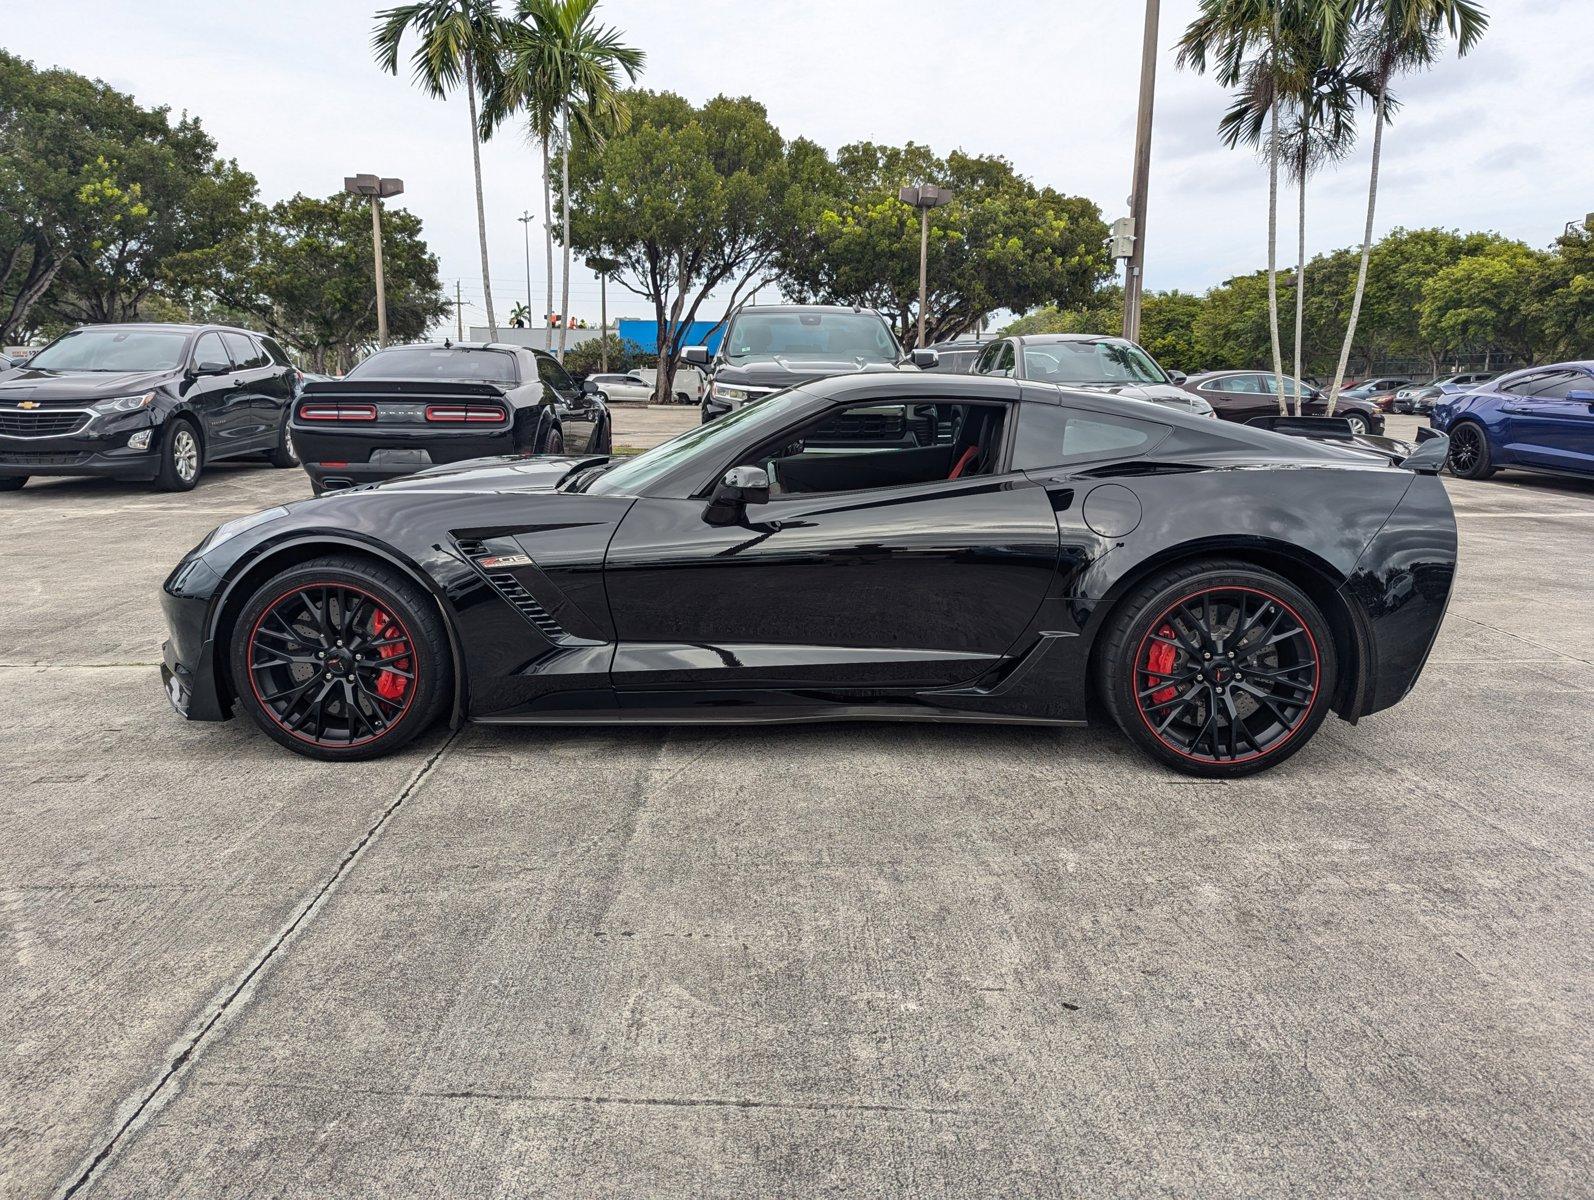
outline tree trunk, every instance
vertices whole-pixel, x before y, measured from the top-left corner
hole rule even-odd
[[[1294,403],[1296,416],[1301,414],[1303,402],[1303,333],[1306,251],[1306,185],[1307,164],[1303,153],[1299,161],[1298,234],[1298,251],[1295,287],[1294,362],[1294,376],[1295,388]]]
[[[567,100],[562,109],[561,124],[561,179],[562,229],[561,318],[558,355],[559,362],[564,363],[570,319],[569,310],[569,279],[571,255],[570,238],[570,210],[569,169],[570,137],[569,132],[569,104]]]
[[[1327,415],[1333,415],[1353,342],[1366,284],[1374,225],[1388,80],[1387,71],[1380,76],[1375,109],[1375,128],[1372,151],[1367,209],[1359,267],[1346,333],[1328,398]]]
[[[553,236],[550,138],[542,138],[541,143],[546,272],[544,323],[545,327],[544,350],[553,351],[552,316],[554,309],[554,240]]]
[[[499,336],[491,293],[487,234],[480,155],[479,125],[474,64],[467,55],[465,66],[468,106],[471,124],[471,139],[476,206],[485,307],[490,340],[497,341]]]
[[[1268,261],[1267,266],[1270,338],[1277,399],[1280,415],[1288,415],[1283,382],[1283,367],[1277,287],[1277,243],[1279,166],[1280,162],[1278,96],[1275,82],[1274,96],[1270,105],[1269,168]],[[1275,11],[1273,23],[1273,62],[1276,75],[1279,37],[1279,17]]]

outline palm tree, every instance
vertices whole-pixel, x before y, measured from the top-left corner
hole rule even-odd
[[[1374,98],[1374,127],[1365,228],[1351,310],[1326,410],[1332,416],[1347,366],[1365,290],[1373,232],[1382,150],[1383,130],[1392,108],[1388,85],[1396,74],[1428,67],[1438,58],[1447,33],[1456,40],[1459,54],[1464,56],[1484,33],[1488,19],[1482,7],[1473,0],[1359,0],[1352,15],[1356,37],[1370,73]]]
[[[1287,414],[1277,292],[1277,232],[1278,180],[1280,165],[1279,111],[1283,63],[1281,49],[1284,32],[1286,0],[1201,0],[1198,13],[1179,42],[1178,65],[1205,73],[1210,62],[1221,86],[1241,88],[1220,126],[1220,134],[1231,147],[1246,138],[1246,131],[1255,128],[1252,144],[1263,144],[1269,165],[1268,259],[1267,270],[1271,344],[1277,401],[1281,415]],[[1261,127],[1265,118],[1269,130],[1263,143]]]
[[[498,331],[490,286],[488,248],[480,154],[483,127],[478,112],[478,96],[488,90],[488,82],[495,73],[502,23],[491,0],[421,0],[379,12],[371,46],[381,68],[397,75],[401,45],[406,34],[413,33],[418,42],[411,56],[414,83],[440,99],[463,84],[469,107],[476,206],[485,306],[490,335],[496,341]]]
[[[598,0],[520,0],[516,19],[506,34],[501,86],[489,113],[495,121],[518,109],[525,109],[531,134],[541,144],[548,257],[549,309],[552,313],[552,217],[549,179],[552,142],[557,138],[561,162],[562,265],[561,316],[558,356],[563,361],[568,327],[570,255],[569,155],[573,130],[599,144],[609,132],[624,128],[629,116],[621,89],[621,73],[634,82],[644,65],[645,52],[622,44],[620,31],[595,23]]]

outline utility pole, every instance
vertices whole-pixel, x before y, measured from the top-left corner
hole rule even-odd
[[[921,218],[921,234],[919,276],[918,327],[916,346],[921,347],[925,344],[927,293],[928,214],[931,209],[950,203],[952,196],[952,190],[934,185],[903,186],[899,191],[899,199],[904,203],[919,210]]]
[[[457,334],[456,341],[464,342],[463,331],[462,300],[461,293],[461,281],[456,278],[456,312]]]
[[[1158,34],[1160,15],[1160,0],[1146,0],[1132,188],[1130,200],[1133,242],[1126,266],[1124,301],[1123,336],[1130,341],[1138,340],[1139,333],[1146,235],[1146,222]]]
[[[344,178],[344,191],[349,194],[362,195],[369,198],[371,208],[374,261],[374,274],[379,346],[387,346],[388,336],[383,265],[380,208],[381,199],[402,194],[404,189],[403,181],[395,178],[382,178],[372,174],[362,174]]]
[[[594,255],[585,260],[585,265],[598,276],[600,283],[600,370],[606,374],[609,369],[607,334],[606,284],[608,275],[618,270],[620,264],[617,260],[599,255]]]
[[[526,311],[528,322],[532,313],[532,286],[529,243],[529,227],[534,218],[528,209],[518,220],[523,226],[525,249],[525,263],[527,296]]]

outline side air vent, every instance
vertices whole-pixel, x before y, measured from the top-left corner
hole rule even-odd
[[[484,560],[494,560],[508,556],[481,539],[455,538],[456,545],[477,567],[492,586],[502,596],[546,637],[553,641],[559,641],[567,636],[562,627],[537,601],[510,571],[492,569],[484,565]],[[506,539],[498,539],[509,547],[514,545]]]

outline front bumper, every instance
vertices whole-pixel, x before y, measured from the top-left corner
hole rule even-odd
[[[128,447],[128,439],[141,430],[152,428],[147,419],[106,432],[81,433],[54,437],[22,437],[0,436],[0,476],[102,476],[123,479],[149,480],[155,477],[159,465],[160,429],[154,429],[147,448],[135,449]]]
[[[215,645],[208,636],[210,603],[222,580],[202,559],[190,557],[179,564],[162,586],[161,602],[170,635],[162,647],[161,675],[166,694],[174,709],[187,719],[217,721],[231,717],[232,699],[225,693],[215,659]]]

